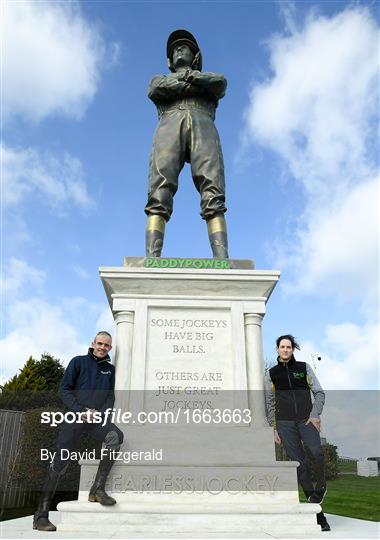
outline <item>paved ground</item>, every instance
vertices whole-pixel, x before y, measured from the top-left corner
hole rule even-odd
[[[326,515],[331,526],[332,530],[321,534],[322,535],[317,537],[327,540],[335,538],[344,539],[378,539],[380,535],[379,523],[349,518],[333,515]],[[51,533],[35,531],[32,528],[32,516],[29,516],[7,521],[0,523],[0,538],[5,539],[12,539],[17,538],[22,539],[47,538],[51,539],[66,538],[94,538],[94,534],[62,533]],[[57,524],[59,519],[59,512],[50,512],[50,518],[53,523]],[[114,534],[107,536],[107,531],[104,531],[104,536],[98,536],[97,539],[104,538],[124,538],[125,536]],[[135,538],[142,538],[142,535],[136,535]],[[256,537],[252,534],[252,538]],[[267,534],[266,538],[270,538]]]

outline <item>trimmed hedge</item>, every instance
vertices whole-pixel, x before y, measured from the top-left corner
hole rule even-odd
[[[41,461],[41,448],[45,448],[51,452],[54,452],[59,432],[59,427],[52,427],[48,424],[41,424],[41,413],[46,410],[53,411],[63,411],[63,408],[58,408],[42,407],[42,408],[30,410],[25,412],[25,419],[20,454],[14,469],[13,479],[27,482],[31,490],[40,491],[46,477],[49,461]],[[59,491],[78,491],[79,484],[80,468],[77,462],[69,461],[69,465],[65,473],[60,479],[59,486]],[[97,456],[102,445],[88,434],[84,434],[77,442],[75,450],[83,452],[85,449],[91,450],[95,448]]]

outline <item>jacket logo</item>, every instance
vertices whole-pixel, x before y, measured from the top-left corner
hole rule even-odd
[[[102,374],[111,374],[111,373],[110,369],[109,371],[101,371]]]
[[[304,372],[293,372],[293,376],[298,379],[300,379],[304,377]]]

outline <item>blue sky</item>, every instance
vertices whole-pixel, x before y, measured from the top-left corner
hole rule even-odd
[[[2,348],[4,355],[2,378],[10,378],[32,353],[36,357],[46,350],[66,362],[86,349],[97,328],[113,328],[97,267],[122,265],[124,256],[143,256],[148,160],[158,114],[145,94],[152,75],[167,72],[165,53],[167,35],[176,28],[186,28],[196,36],[202,50],[205,70],[223,72],[228,80],[227,94],[218,107],[217,120],[225,161],[230,257],[253,258],[257,269],[281,269],[281,280],[269,302],[263,327],[266,362],[274,360],[274,339],[288,331],[298,337],[303,348],[298,357],[313,364],[312,354],[319,353],[323,359],[315,367],[324,387],[334,390],[368,390],[378,388],[378,123],[378,11],[376,2],[102,2],[3,2],[2,162],[3,288]],[[167,227],[163,256],[210,257],[206,226],[199,216],[199,200],[187,167],[181,175],[172,218]]]

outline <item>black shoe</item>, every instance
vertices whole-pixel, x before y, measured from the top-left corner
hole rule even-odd
[[[327,486],[325,486],[320,489],[322,490],[317,490],[308,498],[308,502],[313,503],[321,504],[327,492]]]
[[[109,506],[116,504],[116,500],[108,495],[102,487],[98,487],[96,490],[92,489],[91,490],[89,494],[88,500],[91,502],[98,502],[102,505]]]
[[[331,531],[330,525],[328,523],[326,519],[326,522],[325,522],[319,526],[321,526],[321,531],[325,532],[330,531]]]
[[[316,515],[317,520],[317,524],[319,524],[321,528],[321,532],[322,531],[326,532],[331,530],[331,529],[327,521],[326,517],[322,511]]]
[[[94,483],[91,488],[89,494],[88,500],[91,502],[98,502],[102,505],[109,506],[116,504],[117,501],[106,493],[105,488],[106,480],[115,460],[107,456],[100,461]]]
[[[41,513],[36,512],[34,515],[33,522],[33,529],[35,529],[41,531],[56,531],[56,526],[52,524],[48,518],[48,514],[47,512]]]
[[[41,531],[56,531],[56,527],[50,522],[48,518],[50,506],[54,496],[60,475],[60,474],[53,469],[49,468],[39,503],[38,507],[34,515],[33,522],[33,529]]]

